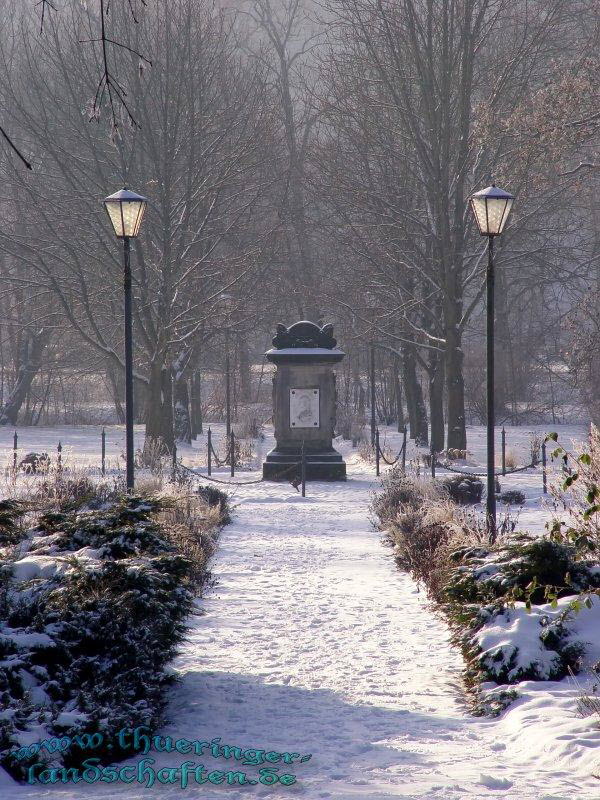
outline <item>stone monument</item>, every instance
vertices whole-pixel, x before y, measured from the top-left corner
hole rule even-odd
[[[303,442],[305,451],[307,480],[346,480],[346,465],[341,456],[332,446],[335,425],[336,391],[333,365],[340,362],[345,354],[337,348],[331,323],[321,327],[309,321],[300,321],[288,328],[281,324],[277,324],[277,333],[273,340],[273,348],[266,352],[266,359],[277,367],[273,381],[273,416],[276,447],[269,452],[263,465],[263,478],[268,481],[288,480],[299,475],[299,470],[292,469],[300,461]]]

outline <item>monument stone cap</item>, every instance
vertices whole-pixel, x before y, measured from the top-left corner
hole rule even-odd
[[[345,353],[336,347],[337,342],[333,335],[333,325],[329,323],[321,327],[311,321],[303,320],[293,324],[288,328],[281,323],[276,326],[277,333],[272,342],[274,347],[265,353],[267,360],[275,364],[292,363],[300,364],[305,363],[336,363],[342,360]]]

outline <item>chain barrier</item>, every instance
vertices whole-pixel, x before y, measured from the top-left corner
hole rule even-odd
[[[377,445],[379,452],[380,456],[386,464],[390,466],[394,466],[401,458],[406,447],[406,443],[404,442],[398,453],[396,457],[393,461],[389,461],[386,457],[384,453],[378,445]]]
[[[182,468],[196,477],[226,485],[236,485],[241,486],[257,484],[265,481],[264,478],[248,481],[243,481],[223,480],[212,477],[199,472],[179,462],[178,463],[178,467]],[[300,461],[287,468],[278,474],[278,478],[284,477],[285,475],[301,468],[302,462]]]
[[[407,439],[406,437],[407,431],[405,427],[403,432],[404,436],[402,445],[395,459],[391,461],[387,458],[380,446],[380,437],[379,428],[376,428],[374,444],[375,448],[376,474],[379,478],[380,474],[380,458],[389,466],[394,466],[402,457],[402,469],[405,470]]]
[[[215,459],[216,465],[217,467],[221,467],[227,465],[230,454],[228,453],[223,460],[220,460],[218,455],[213,446],[211,440],[210,448]]]
[[[446,464],[441,462],[436,459],[435,463],[437,467],[459,474],[476,476],[481,477],[487,476],[487,472],[480,472],[461,470],[452,467]],[[504,472],[494,472],[495,477],[499,477],[505,475],[524,471],[528,469],[538,467],[538,462],[533,462],[529,464],[521,467],[511,469]]]

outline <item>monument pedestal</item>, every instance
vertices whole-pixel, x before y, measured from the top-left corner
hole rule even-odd
[[[263,479],[274,481],[287,481],[300,476],[299,464],[304,445],[307,480],[346,480],[346,466],[341,455],[332,446],[335,424],[336,389],[333,366],[344,358],[344,353],[334,347],[336,342],[332,335],[332,326],[327,325],[322,328],[308,321],[301,321],[287,329],[282,325],[277,326],[278,334],[273,340],[274,348],[266,353],[266,358],[278,368],[273,380],[273,416],[276,446],[267,456],[263,466]]]

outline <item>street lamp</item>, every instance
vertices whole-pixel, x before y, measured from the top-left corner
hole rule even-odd
[[[492,185],[473,194],[470,199],[471,207],[481,235],[488,237],[488,263],[486,276],[487,298],[487,357],[486,361],[487,389],[487,487],[486,520],[489,539],[492,543],[496,537],[495,459],[494,446],[495,419],[494,398],[494,282],[493,239],[502,233],[512,207],[514,196],[492,184]]]
[[[147,205],[147,199],[125,188],[105,198],[104,204],[116,236],[123,239],[124,253],[124,300],[125,322],[125,372],[126,440],[126,490],[131,491],[134,486],[134,449],[133,426],[133,344],[132,321],[132,288],[130,254],[130,239],[138,236]]]

